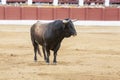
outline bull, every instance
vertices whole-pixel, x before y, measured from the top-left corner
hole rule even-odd
[[[73,20],[67,19],[63,19],[65,20],[56,20],[52,22],[48,23],[44,23],[44,24],[39,22],[39,21],[32,25],[30,31],[31,35],[31,39],[34,49],[34,60],[37,61],[37,51],[41,56],[41,53],[39,49],[39,45],[43,46],[42,47],[42,49],[44,56],[44,60],[47,61],[45,62],[49,64],[50,60],[49,62],[50,51],[51,49],[54,53],[54,57],[53,62],[55,65],[57,62],[56,58],[57,54],[58,51],[61,45],[62,40],[65,38],[70,38],[68,37],[77,35],[77,33],[74,27],[74,25],[72,21]]]

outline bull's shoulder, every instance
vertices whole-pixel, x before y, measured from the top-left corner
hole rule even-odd
[[[42,24],[40,23],[42,22],[38,21],[31,26],[32,27],[40,26]]]

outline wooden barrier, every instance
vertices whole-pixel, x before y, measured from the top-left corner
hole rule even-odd
[[[38,16],[37,17],[38,13],[37,15],[37,9],[39,8],[35,7],[22,7],[21,10],[22,8],[21,18],[24,20],[36,20]]]
[[[7,2],[26,2],[28,0],[7,0]]]
[[[5,9],[5,19],[8,20],[20,20],[21,18],[21,7],[14,7],[10,6],[12,7],[6,6]]]
[[[4,10],[5,10],[3,6],[0,6],[0,20],[4,20],[5,18],[4,19],[5,15],[4,16],[5,12]]]
[[[102,11],[104,11],[103,14],[104,12],[103,18],[105,19],[102,19],[106,21],[107,20],[111,21],[115,20],[115,21],[119,20],[119,9],[117,8],[106,8]]]
[[[119,7],[119,12],[118,14],[119,18],[119,22],[120,20],[120,9]]]
[[[86,20],[103,20],[102,15],[103,17],[103,9],[101,8],[86,8]]]
[[[68,18],[82,20],[95,20],[104,21],[102,20],[107,21],[119,21],[120,19],[120,9],[118,8],[49,8],[45,7],[47,8],[39,7],[21,7],[5,6],[0,6],[0,20],[48,20],[63,19]]]
[[[68,8],[54,8],[54,19],[63,19],[71,17],[70,16],[69,13],[70,15],[70,9]]]
[[[53,0],[33,0],[33,2],[37,2],[46,3],[53,2]]]
[[[38,8],[38,19],[41,20],[53,20],[54,18],[54,11],[53,10],[55,9],[51,8]]]
[[[85,20],[85,8],[70,8],[70,18],[72,19]]]

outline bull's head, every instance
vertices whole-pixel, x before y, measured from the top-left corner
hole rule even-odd
[[[75,30],[73,22],[69,19],[64,19],[63,22],[65,26],[64,29],[64,35],[65,37],[69,37],[73,35],[74,36],[78,35],[77,34],[76,30]]]

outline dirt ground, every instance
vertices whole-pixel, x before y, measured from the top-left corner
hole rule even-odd
[[[77,26],[76,28],[78,35],[75,37],[68,38],[63,40],[62,45],[58,53],[57,60],[58,58],[58,62],[57,66],[52,64],[53,59],[53,55],[51,52],[50,61],[51,61],[50,65],[47,65],[44,61],[43,57],[37,56],[38,58],[38,62],[34,62],[33,58],[34,56],[33,49],[30,38],[29,31],[30,27],[28,26],[15,26],[9,25],[11,26],[0,25],[0,80],[120,80],[120,27],[103,27],[105,26],[99,27],[91,27],[93,26],[83,27]]]

